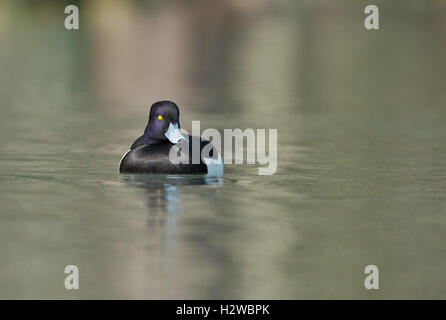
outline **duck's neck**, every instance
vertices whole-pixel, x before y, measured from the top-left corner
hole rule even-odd
[[[151,134],[148,126],[147,126],[144,132],[144,137],[143,142],[146,144],[155,144],[161,142],[157,139],[154,139]]]

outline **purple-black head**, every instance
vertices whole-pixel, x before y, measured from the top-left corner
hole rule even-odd
[[[169,140],[173,143],[177,143],[181,137],[180,133],[179,112],[178,106],[174,102],[168,101],[160,101],[153,104],[150,109],[149,120],[144,133],[144,143],[157,143]]]

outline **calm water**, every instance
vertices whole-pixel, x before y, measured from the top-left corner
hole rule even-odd
[[[446,12],[440,2],[394,2],[381,7],[381,31],[365,31],[363,24],[365,2],[352,5],[342,1],[335,5],[320,1],[292,4],[247,6],[223,4],[212,8],[200,1],[193,5],[178,4],[143,6],[138,3],[86,5],[80,31],[67,32],[63,27],[63,9],[48,7],[20,7],[4,1],[0,9],[0,298],[192,298],[283,298],[288,299],[305,298],[446,298],[446,128],[445,87],[446,61]],[[181,108],[182,126],[190,131],[192,120],[201,120],[201,128],[278,128],[278,171],[272,176],[257,176],[257,166],[226,166],[222,179],[210,179],[203,176],[119,175],[118,160],[144,128],[149,105],[162,98],[175,100]],[[364,266],[375,263],[380,269],[380,290],[371,292],[364,289]],[[70,292],[64,288],[64,268],[71,263],[80,267],[80,290]]]

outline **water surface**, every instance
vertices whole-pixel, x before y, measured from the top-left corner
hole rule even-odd
[[[8,2],[2,4],[0,31],[0,210],[0,298],[58,298],[69,299],[148,298],[318,299],[323,298],[446,298],[446,216],[446,120],[444,76],[446,72],[445,11],[438,1],[382,4],[382,29],[368,32],[363,27],[363,4],[320,1],[256,5],[224,4],[212,8],[200,1],[192,5],[176,4],[144,6],[137,2],[94,5],[80,2],[87,14],[77,32],[63,30],[59,9],[50,7],[19,7]],[[192,120],[201,120],[201,128],[278,128],[278,173],[259,177],[256,165],[227,165],[222,179],[201,176],[143,175],[122,175],[117,172],[120,157],[144,128],[149,105],[160,99],[172,99],[180,105],[182,126],[190,131]],[[380,267],[380,291],[365,291],[363,268],[371,263]],[[80,267],[80,291],[64,289],[64,268],[71,263]]]

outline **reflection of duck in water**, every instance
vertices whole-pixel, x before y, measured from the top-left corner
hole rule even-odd
[[[202,185],[217,186],[222,184],[222,180],[221,176],[208,174],[204,175],[162,175],[134,174],[126,174],[122,176],[121,181],[127,184],[127,185],[147,190],[148,198],[148,208],[164,209],[169,212],[173,212],[178,211],[178,203],[180,199],[179,194],[179,190],[184,186]]]
[[[148,244],[145,248],[145,256],[149,257],[147,263],[150,269],[150,274],[163,278],[167,285],[162,286],[162,294],[170,296],[174,295],[176,286],[175,279],[172,275],[176,273],[181,261],[181,239],[182,235],[180,227],[185,225],[181,224],[182,210],[182,202],[180,197],[185,195],[181,189],[190,185],[195,192],[198,198],[198,205],[202,207],[202,201],[211,201],[214,203],[219,203],[219,187],[214,187],[222,184],[222,178],[217,176],[203,175],[174,175],[152,174],[124,174],[120,176],[122,184],[131,188],[136,188],[144,190],[143,196],[147,201],[148,216],[146,222]],[[190,196],[189,191],[186,195]]]
[[[121,173],[161,173],[172,174],[199,173],[208,173],[223,174],[223,164],[220,156],[216,150],[209,141],[200,138],[182,134],[180,130],[179,117],[179,110],[176,104],[170,101],[161,101],[153,104],[150,111],[149,120],[143,135],[136,140],[128,151],[124,155],[121,160],[119,169]],[[171,161],[171,149],[175,146],[178,148],[172,154],[178,155],[178,150],[181,150],[181,157],[175,160],[179,160],[181,158],[181,162],[177,161]],[[200,153],[193,158],[192,149],[192,144],[198,144]]]

